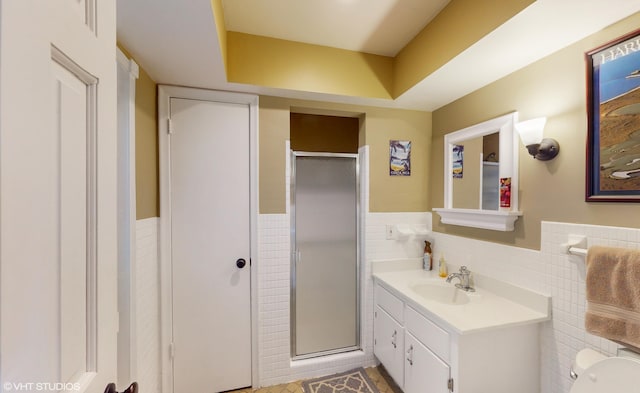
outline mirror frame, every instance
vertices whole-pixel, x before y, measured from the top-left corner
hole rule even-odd
[[[442,223],[463,226],[502,231],[513,231],[515,222],[522,213],[518,208],[518,194],[519,186],[518,177],[519,155],[519,140],[514,128],[518,120],[518,112],[514,112],[447,134],[444,139],[444,208],[432,209],[440,215]],[[511,207],[498,210],[466,209],[452,207],[453,193],[453,179],[452,175],[453,165],[452,150],[453,146],[467,140],[497,132],[499,132],[499,149],[500,153],[499,178],[511,177]]]

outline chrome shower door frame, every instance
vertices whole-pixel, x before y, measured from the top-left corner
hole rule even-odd
[[[290,356],[293,361],[306,359],[354,351],[361,349],[361,305],[362,301],[361,286],[361,202],[359,154],[312,152],[296,151],[292,150],[290,156],[291,169],[290,178],[290,271],[290,345],[291,349]],[[355,345],[347,347],[317,352],[297,356],[296,339],[297,335],[296,318],[296,267],[298,258],[296,236],[296,157],[351,158],[355,160],[356,194],[356,276],[356,324]]]

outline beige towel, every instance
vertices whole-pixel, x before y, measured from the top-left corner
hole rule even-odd
[[[607,247],[595,246],[588,249],[586,261],[587,266],[586,281],[586,287],[587,309],[585,317],[585,327],[588,332],[636,348],[640,348],[640,251]]]

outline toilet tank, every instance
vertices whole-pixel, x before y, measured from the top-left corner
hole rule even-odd
[[[575,380],[585,370],[597,362],[603,360],[607,358],[607,356],[594,350],[588,348],[582,350],[577,353],[574,361],[571,368],[571,378]]]

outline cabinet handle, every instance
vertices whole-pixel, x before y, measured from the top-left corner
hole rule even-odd
[[[408,364],[413,365],[413,348],[412,343],[407,351],[407,358],[406,360],[410,363]]]
[[[395,349],[396,348],[397,348],[396,340],[397,338],[397,331],[394,330],[394,333],[392,335],[392,339],[391,343]]]

